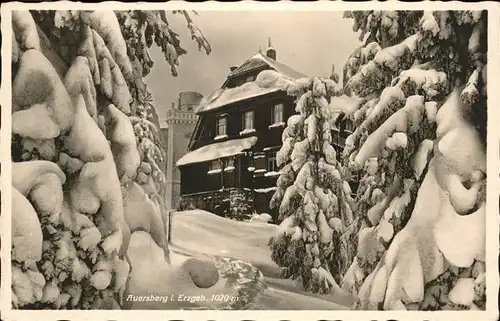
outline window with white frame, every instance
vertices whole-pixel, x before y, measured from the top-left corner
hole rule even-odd
[[[254,129],[254,111],[252,110],[253,111],[248,111],[244,112],[243,117],[243,129],[245,130],[249,130]]]
[[[284,119],[284,105],[285,104],[281,103],[273,106],[272,113],[272,123],[275,124],[282,123]]]
[[[227,134],[227,117],[225,116],[220,116],[217,118],[216,135],[218,136],[222,136]]]

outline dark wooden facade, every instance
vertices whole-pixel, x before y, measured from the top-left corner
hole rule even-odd
[[[268,213],[276,218],[278,209],[269,209],[269,202],[276,187],[276,181],[280,174],[276,164],[276,153],[282,146],[282,134],[288,118],[295,113],[294,97],[289,96],[283,91],[278,91],[256,97],[242,100],[211,110],[200,113],[197,126],[190,143],[189,149],[193,151],[208,145],[253,136],[257,138],[255,144],[250,148],[243,151],[239,154],[210,161],[179,165],[181,176],[181,198],[180,210],[189,208],[188,199],[192,202],[196,199],[196,207],[204,207],[202,199],[212,199],[224,191],[230,189],[237,189],[244,190],[253,198],[251,202],[256,213]],[[259,72],[270,67],[261,66],[252,70],[240,73],[235,77],[229,77],[223,86],[230,88],[240,85],[248,81],[253,81]],[[333,143],[340,155],[345,143],[345,138],[351,133],[345,130],[345,121],[341,121],[332,132],[334,139]],[[245,130],[245,115],[248,111],[252,113],[251,130]],[[214,206],[207,206],[207,210]]]
[[[282,143],[282,134],[286,125],[286,121],[294,112],[294,106],[293,97],[287,96],[285,92],[281,91],[245,101],[219,109],[215,112],[200,116],[200,135],[190,149],[194,150],[215,142],[222,142],[250,136],[258,138],[255,145],[241,154],[208,162],[190,164],[179,167],[181,174],[181,195],[216,193],[223,189],[239,188],[253,191],[255,200],[254,205],[257,212],[270,212],[268,205],[279,174],[275,156]],[[226,138],[214,140],[218,135],[217,128],[217,121],[219,117],[226,117]],[[244,114],[249,111],[253,112],[253,131],[244,132]],[[276,105],[282,105],[283,111],[280,122],[273,122],[274,110]]]

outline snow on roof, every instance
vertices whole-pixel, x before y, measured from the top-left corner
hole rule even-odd
[[[215,91],[210,95],[202,99],[200,104],[195,111],[197,114],[225,106],[229,104],[260,96],[274,92],[285,90],[287,85],[292,84],[293,78],[284,75],[274,70],[265,70],[259,73],[255,81],[245,83],[240,86],[232,88],[222,88]]]
[[[361,98],[342,95],[343,96],[333,97],[332,98],[329,105],[330,110],[333,114],[338,113],[338,114],[343,113],[349,115],[357,110],[361,102]]]
[[[161,129],[168,128],[168,124],[165,120],[161,120],[160,123],[160,127]]]
[[[233,156],[239,154],[244,151],[249,149],[254,146],[257,141],[257,137],[253,136],[245,138],[229,140],[224,142],[210,144],[190,152],[186,154],[177,161],[176,166],[182,166],[197,163],[215,160],[220,158]]]
[[[278,72],[286,76],[291,78],[296,79],[302,78],[307,76],[299,72],[284,64],[272,59],[261,53],[257,53],[253,58],[256,59],[260,59],[266,63]]]
[[[229,78],[240,75],[254,69],[267,65],[278,72],[288,77],[296,79],[305,77],[307,76],[297,71],[286,65],[268,57],[264,53],[259,52],[245,61],[228,75],[228,79]]]
[[[291,68],[284,64],[274,60],[259,52],[247,60],[237,68],[230,73],[227,77],[231,77],[245,73],[250,70],[267,65],[275,70],[265,70],[260,73],[254,82],[248,82],[240,86],[233,88],[220,88],[216,90],[211,94],[203,99],[195,112],[199,113],[218,108],[236,102],[260,96],[281,90],[284,90],[283,82],[278,81],[276,84],[272,84],[277,79],[285,79],[289,82],[295,79],[303,78],[307,76]]]

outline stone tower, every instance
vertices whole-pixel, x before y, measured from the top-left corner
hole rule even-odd
[[[166,177],[166,188],[165,203],[168,208],[175,208],[180,196],[180,173],[175,164],[183,155],[187,153],[188,144],[196,124],[197,118],[194,111],[203,97],[201,94],[194,92],[181,92],[176,103],[173,103],[171,109],[167,110],[167,116],[161,127],[163,144],[163,148],[166,153],[165,169]]]

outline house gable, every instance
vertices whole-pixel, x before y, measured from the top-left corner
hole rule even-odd
[[[286,77],[297,79],[307,76],[280,62],[274,60],[259,52],[245,61],[238,67],[230,72],[221,88],[232,88],[243,84],[248,76],[253,76],[255,78],[258,73],[262,71],[271,69]]]
[[[282,83],[287,80],[292,81],[306,76],[290,67],[271,58],[259,52],[245,61],[238,67],[232,70],[228,75],[226,80],[223,85],[204,98],[196,110],[198,115],[208,112],[245,100],[268,94],[277,91],[282,90],[281,86],[274,84],[269,84],[268,78],[265,80],[266,84],[256,81],[258,75],[265,70],[272,70],[278,74],[278,77],[283,79],[283,81],[277,80],[273,82],[278,83]]]

